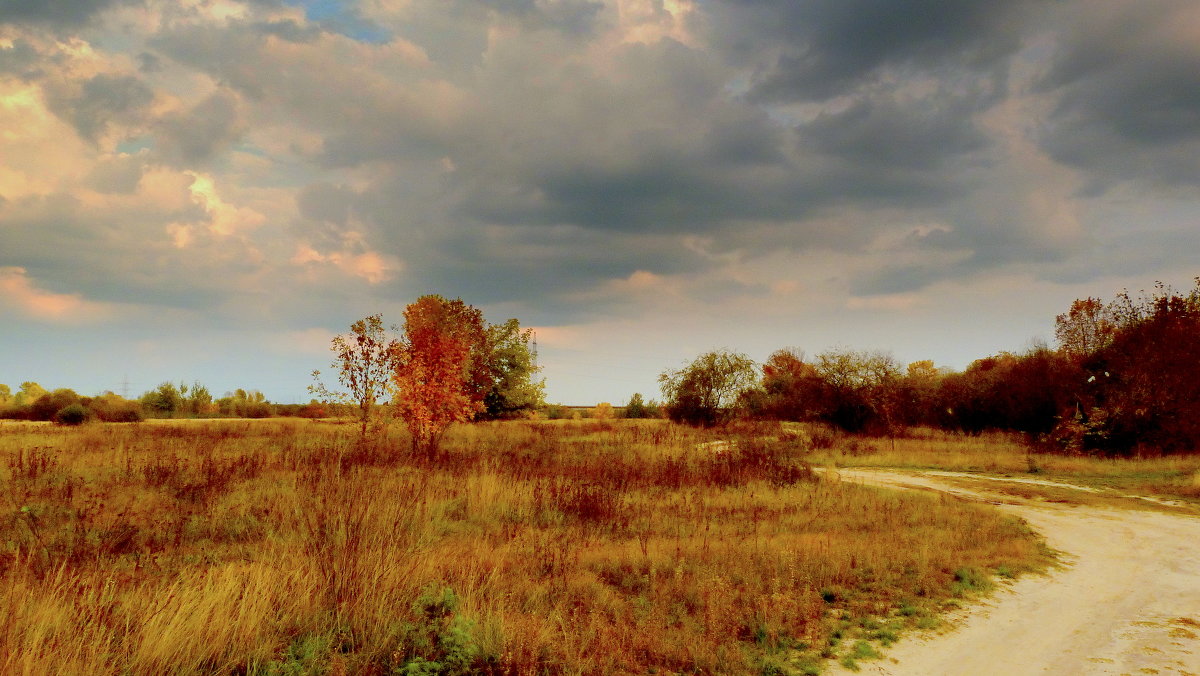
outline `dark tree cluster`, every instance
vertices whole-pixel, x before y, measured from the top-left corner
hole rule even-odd
[[[903,369],[886,353],[831,349],[810,359],[797,349],[778,350],[762,365],[759,377],[745,356],[716,351],[702,356],[682,369],[665,371],[661,377],[667,414],[676,421],[705,426],[722,423],[738,415],[762,419],[821,422],[851,433],[892,434],[911,426],[927,426],[975,434],[989,430],[1017,431],[1044,450],[1117,456],[1200,451],[1200,277],[1191,292],[1179,293],[1161,284],[1137,299],[1124,292],[1109,304],[1094,298],[1078,300],[1056,320],[1057,347],[1037,346],[1019,354],[1003,353],[976,360],[961,372],[946,372],[929,361],[914,362]]]
[[[0,384],[0,418],[33,421],[51,421],[69,425],[77,425],[92,420],[111,422],[135,422],[143,419],[142,405],[137,401],[131,401],[110,392],[94,397],[81,396],[73,390],[65,388],[48,391],[35,382],[24,382],[14,394],[7,385]]]
[[[1046,450],[1119,456],[1200,451],[1200,298],[1200,279],[1194,288],[1185,294],[1159,284],[1153,292],[1136,299],[1124,292],[1107,305],[1094,297],[1075,301],[1069,310],[1056,318],[1057,350],[1040,347],[1021,355],[1002,355],[976,361],[964,372],[946,377],[941,386],[945,408],[942,426],[973,432],[991,428],[1023,432]]]

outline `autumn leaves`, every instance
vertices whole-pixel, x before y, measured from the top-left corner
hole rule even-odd
[[[338,378],[345,390],[332,392],[319,381],[319,372],[314,372],[317,383],[309,390],[328,401],[337,401],[357,409],[361,439],[365,440],[385,398],[389,397],[392,408],[409,430],[414,451],[434,455],[442,435],[452,423],[514,414],[541,405],[542,382],[532,379],[538,370],[530,355],[531,330],[522,331],[514,318],[500,325],[487,325],[481,311],[458,299],[449,300],[437,295],[425,295],[405,309],[403,332],[397,339],[389,336],[378,313],[353,323],[350,334],[335,337],[331,342]]]

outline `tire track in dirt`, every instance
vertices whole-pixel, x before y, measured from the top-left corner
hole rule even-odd
[[[953,629],[936,635],[910,635],[886,650],[884,659],[859,662],[860,674],[946,676],[1050,674],[1061,675],[1174,674],[1200,676],[1200,517],[1152,511],[1068,505],[1016,499],[982,490],[968,490],[923,473],[884,470],[840,469],[841,480],[888,487],[929,489],[996,504],[998,509],[1024,519],[1061,553],[1064,566],[1045,575],[1026,575],[953,619]],[[830,674],[854,674],[840,665],[831,665]]]

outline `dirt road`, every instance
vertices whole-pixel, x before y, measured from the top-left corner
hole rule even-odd
[[[1000,503],[998,508],[1023,518],[1045,537],[1050,546],[1061,552],[1065,566],[1045,576],[1028,576],[998,591],[994,597],[956,618],[954,629],[936,636],[908,636],[887,650],[882,660],[860,662],[861,674],[940,676],[1051,674],[1057,675],[1188,674],[1200,676],[1200,517],[1148,511],[1061,505],[994,495],[984,489],[961,489],[933,473],[840,469],[841,480],[881,485],[927,488]],[[837,664],[830,673],[852,674]]]

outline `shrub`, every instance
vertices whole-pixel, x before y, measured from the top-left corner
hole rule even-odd
[[[80,425],[88,421],[90,417],[90,411],[81,404],[76,403],[67,406],[59,410],[54,416],[54,421],[63,425]]]
[[[590,417],[597,420],[611,420],[614,416],[614,410],[611,404],[607,402],[600,402],[590,413]]]
[[[87,405],[93,417],[105,422],[140,422],[145,418],[140,402],[126,399],[110,393],[93,398]]]
[[[624,410],[623,417],[629,419],[639,419],[649,417],[642,395],[639,393],[635,393],[631,397]]]

